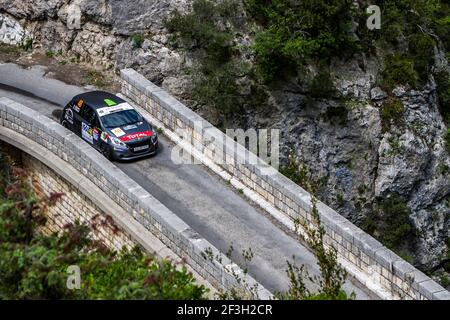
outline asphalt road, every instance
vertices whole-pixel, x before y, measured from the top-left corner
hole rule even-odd
[[[235,262],[242,263],[241,251],[251,249],[255,256],[249,264],[249,273],[258,281],[273,292],[286,290],[289,285],[286,273],[286,260],[292,261],[294,256],[296,264],[304,264],[311,275],[319,273],[314,256],[301,244],[281,229],[258,208],[253,206],[202,165],[176,165],[169,159],[173,144],[164,137],[160,136],[161,149],[157,156],[139,161],[124,163],[116,163],[122,170],[222,252],[227,252],[231,245],[234,249],[232,258]],[[13,64],[0,64],[0,97],[8,97],[52,117],[52,112],[62,107],[75,95],[88,89],[71,86],[59,81],[46,77],[45,68],[38,66],[27,70]],[[344,287],[347,292],[355,292],[358,299],[371,299],[370,295],[356,283],[349,279]]]

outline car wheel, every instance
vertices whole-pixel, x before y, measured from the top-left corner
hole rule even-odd
[[[101,148],[101,152],[107,159],[111,161],[112,159],[112,155],[110,147],[106,144],[103,144]]]

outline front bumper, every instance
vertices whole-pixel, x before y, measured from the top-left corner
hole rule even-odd
[[[146,150],[137,152],[133,152],[132,150],[128,149],[120,150],[112,148],[111,152],[114,160],[133,160],[142,158],[154,155],[157,153],[158,147],[158,142],[154,143],[156,144],[150,144],[150,148]]]

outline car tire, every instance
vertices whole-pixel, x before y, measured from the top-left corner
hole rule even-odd
[[[101,151],[101,152],[105,157],[106,158],[110,161],[114,160],[113,159],[111,150],[110,146],[109,146],[106,144],[102,144]]]

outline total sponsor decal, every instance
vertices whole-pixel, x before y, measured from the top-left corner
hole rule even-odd
[[[126,142],[124,141],[129,141],[142,138],[150,137],[154,134],[153,133],[152,131],[143,131],[145,132],[141,132],[128,135],[121,137],[120,140]]]

